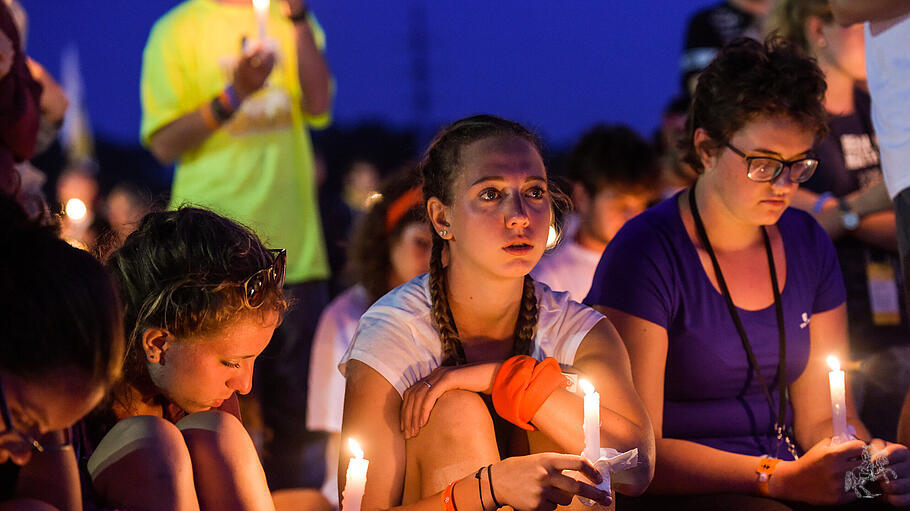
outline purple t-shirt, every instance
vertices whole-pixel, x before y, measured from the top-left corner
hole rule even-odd
[[[779,453],[773,433],[774,419],[758,379],[752,370],[722,294],[713,287],[678,212],[678,193],[628,222],[605,249],[585,303],[608,306],[659,325],[667,330],[668,340],[664,396],[663,437],[689,440],[727,451],[752,455],[768,454],[789,458],[782,448]],[[810,346],[809,324],[814,313],[830,310],[845,302],[844,286],[831,239],[810,215],[799,210],[787,209],[778,222],[786,256],[786,281],[781,291],[787,344],[787,384],[797,379],[807,364]],[[775,414],[779,404],[776,390],[779,338],[774,304],[757,312],[737,309],[761,370],[771,388]],[[762,258],[756,269],[766,273],[766,260]],[[792,406],[787,412],[788,424],[792,425]]]

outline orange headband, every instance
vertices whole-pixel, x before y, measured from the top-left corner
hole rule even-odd
[[[393,229],[407,212],[422,201],[422,195],[420,187],[414,187],[403,194],[390,204],[387,210],[386,216],[385,227],[384,231],[386,235],[390,234]]]

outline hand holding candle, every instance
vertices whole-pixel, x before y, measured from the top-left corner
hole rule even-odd
[[[342,511],[360,511],[362,500],[364,493],[369,460],[364,459],[364,454],[358,443],[353,439],[349,437],[349,446],[354,455],[349,462],[346,474],[346,484],[343,492],[342,507]]]
[[[594,386],[587,380],[581,380],[580,384],[585,393],[584,400],[584,418],[583,427],[585,442],[585,448],[582,455],[594,464],[600,457],[600,410],[599,395],[595,390]]]
[[[258,27],[259,41],[264,43],[266,39],[266,28],[269,10],[270,0],[252,0],[257,19]]]
[[[832,443],[837,444],[851,439],[847,428],[846,415],[845,388],[845,373],[840,368],[839,360],[835,356],[831,355],[827,359],[828,365],[832,368],[828,375],[829,381],[832,411],[833,433]]]

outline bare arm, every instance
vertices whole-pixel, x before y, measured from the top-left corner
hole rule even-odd
[[[348,437],[356,439],[364,449],[366,458],[370,460],[366,488],[361,506],[365,510],[390,509],[400,505],[403,491],[406,458],[404,437],[399,430],[399,414],[401,399],[394,387],[381,375],[370,367],[357,360],[350,360],[347,365],[341,453],[338,469],[338,486],[341,497],[346,481],[345,475],[349,456],[346,446]],[[422,509],[431,510],[431,506],[423,501],[413,505],[415,510]]]
[[[862,241],[887,250],[897,251],[895,220],[891,202],[884,185],[884,181],[880,182],[866,189],[854,192],[847,196],[846,200],[852,209],[862,218],[859,227],[853,231],[849,231],[844,227],[837,199],[831,198],[824,203],[820,212],[816,214],[813,210],[820,195],[804,189],[798,189],[791,205],[812,214],[833,240],[837,240],[846,235],[850,235]]]
[[[294,22],[296,40],[298,75],[301,88],[303,94],[302,103],[303,109],[309,114],[314,116],[326,113],[330,106],[330,72],[324,56],[317,46],[310,25],[307,21]],[[306,8],[306,3],[302,0],[287,0],[291,12],[299,12]]]
[[[161,164],[171,164],[180,158],[184,153],[197,147],[217,130],[205,122],[202,110],[208,107],[210,100],[206,100],[197,109],[174,120],[160,128],[149,137],[149,150]],[[255,44],[239,58],[234,74],[234,89],[238,99],[241,103],[251,94],[262,87],[271,71],[274,64],[274,54]]]
[[[906,0],[829,0],[829,4],[837,22],[845,26],[865,21],[881,21],[895,18],[910,13],[910,3]]]
[[[601,392],[601,445],[623,451],[637,447],[639,455],[639,466],[628,472],[631,484],[616,483],[617,491],[629,495],[641,495],[650,484],[654,468],[654,439],[650,420],[643,404],[633,385],[628,355],[616,330],[608,320],[601,320],[583,339],[576,353],[574,365]],[[584,449],[583,424],[583,398],[562,388],[556,391],[547,399],[532,419],[532,424],[562,447],[566,453],[578,453]]]
[[[71,445],[59,449],[49,448],[44,453],[35,453],[27,464],[22,467],[17,482],[15,496],[21,498],[33,498],[52,505],[61,511],[82,511],[82,499],[77,462]],[[41,440],[47,445],[61,445],[65,439],[62,430],[46,434]]]
[[[727,493],[759,494],[756,470],[760,457],[736,454],[705,446],[688,440],[664,438],[662,432],[664,385],[668,339],[666,330],[659,325],[612,308],[599,306],[595,307],[608,316],[615,325],[628,349],[635,386],[644,401],[654,426],[657,456],[655,476],[650,488],[657,494],[686,494]],[[833,503],[846,498],[841,489],[844,471],[850,468],[848,458],[859,454],[862,444],[857,441],[843,444],[836,449],[826,446],[817,446],[797,462],[782,461],[770,481],[769,491],[772,497],[818,503]],[[820,476],[830,474],[834,476],[825,478]]]

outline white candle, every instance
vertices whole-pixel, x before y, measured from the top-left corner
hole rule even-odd
[[[847,427],[846,416],[845,387],[845,373],[840,368],[839,360],[831,354],[827,359],[828,365],[832,368],[828,375],[829,381],[832,411],[833,431],[833,435],[832,442],[836,444],[849,439],[850,437]]]
[[[346,474],[346,484],[343,492],[342,505],[342,511],[359,511],[364,493],[369,460],[364,459],[364,454],[358,443],[349,437],[349,445],[351,450],[355,456],[350,459]]]
[[[599,395],[595,390],[594,386],[587,380],[581,380],[580,384],[585,393],[584,400],[584,418],[583,427],[585,442],[585,448],[582,454],[586,458],[593,463],[600,458],[600,410]]]
[[[254,9],[256,13],[258,28],[260,42],[264,42],[266,38],[266,25],[268,16],[270,0],[253,0]]]

